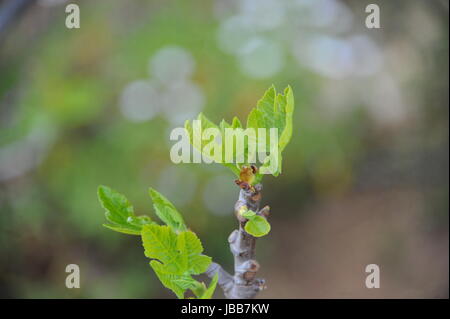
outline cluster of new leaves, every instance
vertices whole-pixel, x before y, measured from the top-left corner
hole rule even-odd
[[[167,225],[160,225],[154,222],[147,216],[136,216],[132,206],[124,195],[120,194],[106,186],[100,186],[98,190],[98,197],[104,209],[106,218],[111,223],[103,225],[117,232],[141,236],[146,256],[151,259],[150,265],[164,286],[170,289],[180,298],[184,298],[185,292],[190,289],[199,299],[207,299],[212,297],[218,280],[217,274],[207,288],[203,282],[196,281],[192,276],[205,272],[211,263],[211,258],[202,254],[203,250],[202,244],[196,234],[187,229],[182,217],[171,202],[153,188],[149,192],[156,214]]]
[[[249,159],[256,158],[249,151],[254,149],[249,147],[249,143],[253,143],[258,146],[265,143],[265,151],[271,153],[263,161],[255,179],[254,184],[259,183],[262,179],[264,168],[268,167],[272,161],[276,160],[278,164],[276,171],[272,172],[272,175],[277,176],[281,173],[282,152],[290,140],[292,135],[292,122],[294,107],[294,99],[292,90],[289,86],[284,90],[284,94],[277,93],[273,85],[266,91],[264,95],[257,103],[256,107],[252,109],[247,118],[246,129],[244,129],[239,119],[235,116],[230,124],[223,119],[218,126],[208,119],[201,112],[196,119],[201,121],[201,131],[203,132],[209,128],[216,128],[220,130],[222,137],[218,139],[212,135],[210,139],[196,139],[193,125],[189,120],[185,122],[185,128],[189,136],[191,144],[204,155],[213,162],[220,163],[230,168],[235,175],[239,176],[242,166],[255,163],[248,163]],[[223,149],[225,138],[225,128],[230,128],[244,131],[249,128],[255,129],[256,135],[256,141],[249,137],[244,145],[243,152],[244,163],[229,163],[226,159]],[[278,147],[272,150],[268,132],[272,128],[277,128]],[[240,155],[237,149],[233,145],[234,158]],[[259,135],[258,129],[266,129],[264,136]],[[212,151],[216,148],[222,149],[222,152],[216,153]]]

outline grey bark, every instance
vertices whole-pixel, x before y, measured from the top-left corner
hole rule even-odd
[[[259,215],[267,219],[269,212],[269,207],[265,206],[262,210],[259,209],[261,198],[262,185],[258,184],[252,189],[240,189],[239,198],[236,203],[234,208],[239,224],[239,228],[231,233],[228,239],[231,252],[234,257],[234,275],[229,274],[218,264],[213,262],[205,273],[211,278],[218,272],[218,283],[224,293],[226,298],[231,299],[251,299],[255,297],[258,292],[265,288],[265,280],[260,278],[256,278],[256,274],[260,267],[258,263],[255,259],[255,247],[257,238],[247,233],[244,228],[247,220],[240,215],[239,210],[245,205],[249,209],[255,212]]]

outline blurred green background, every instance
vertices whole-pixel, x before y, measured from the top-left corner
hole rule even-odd
[[[290,84],[295,93],[294,136],[284,153],[283,174],[277,178],[265,177],[263,203],[271,206],[272,233],[257,242],[257,258],[268,287],[258,297],[271,298],[437,298],[448,297],[448,173],[448,55],[448,1],[376,1],[381,10],[381,29],[365,28],[365,6],[374,1],[301,0],[189,1],[74,1],[80,6],[81,29],[66,29],[65,0],[23,1],[25,10],[9,17],[0,15],[0,298],[174,298],[173,294],[161,286],[144,256],[139,237],[122,235],[103,228],[104,213],[96,197],[96,187],[103,183],[127,195],[137,212],[154,216],[147,188],[153,186],[173,201],[192,230],[201,237],[206,253],[231,272],[232,262],[226,239],[237,224],[232,211],[239,190],[231,173],[218,165],[171,163],[169,131],[202,111],[215,122],[237,115],[242,121],[271,83],[279,90]],[[374,263],[381,267],[381,289],[366,289],[364,266]],[[74,263],[81,267],[81,289],[65,288],[65,266]],[[0,0],[1,13],[16,0]]]

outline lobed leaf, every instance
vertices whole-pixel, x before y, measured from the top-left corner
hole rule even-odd
[[[171,290],[180,298],[184,298],[185,291],[189,289],[193,291],[197,297],[206,297],[213,294],[216,283],[212,284],[208,287],[192,278],[192,275],[204,273],[211,263],[211,258],[202,254],[203,248],[199,238],[191,231],[187,230],[182,217],[171,202],[153,188],[149,190],[154,206],[156,214],[167,225],[157,225],[147,216],[135,216],[133,208],[125,196],[105,186],[98,186],[98,198],[106,211],[105,215],[110,224],[103,224],[108,228],[119,232],[141,236],[146,256],[152,259],[150,265],[163,285]]]
[[[195,280],[188,275],[176,275],[166,272],[163,265],[155,260],[150,261],[150,265],[154,271],[158,278],[165,287],[173,291],[179,299],[185,298],[184,297],[185,290],[196,287]]]
[[[187,265],[183,263],[182,256],[178,250],[177,243],[177,234],[168,226],[163,226],[154,224],[145,226],[142,231],[142,239],[146,257],[159,260],[163,265],[166,273],[181,275],[185,273],[187,269]]]
[[[206,271],[211,263],[211,258],[205,255],[202,255],[203,249],[202,245],[198,237],[191,231],[186,231],[178,234],[177,244],[177,248],[182,254],[183,261],[186,265],[187,271],[191,274],[200,274]]]
[[[183,231],[187,229],[181,215],[170,201],[161,194],[152,188],[149,189],[149,194],[152,199],[155,212],[160,219],[167,225],[173,228],[176,232]]]
[[[211,262],[211,258],[202,254],[203,248],[199,239],[192,231],[184,231],[177,234],[171,227],[153,224],[144,226],[142,233],[142,239],[146,257],[155,259],[150,264],[161,281],[163,285],[170,289],[181,299],[180,295],[184,295],[185,290],[189,289],[197,291],[197,293],[202,292],[200,284],[190,276],[194,274],[200,274],[206,271]]]
[[[281,173],[282,161],[282,152],[287,145],[291,138],[293,126],[292,123],[294,107],[294,99],[292,90],[289,85],[284,91],[284,95],[276,93],[274,86],[273,86],[267,90],[262,99],[259,100],[256,106],[249,115],[247,119],[247,127],[258,128],[264,128],[268,129],[273,128],[277,128],[278,132],[278,150],[271,151],[271,157],[266,158],[260,169],[260,173],[264,168],[268,168],[271,161],[276,160],[278,161],[278,168],[272,175],[277,176]],[[270,140],[266,139],[266,150],[270,151]],[[262,174],[258,174],[255,183],[261,182]],[[274,158],[276,156],[279,158]]]
[[[98,197],[101,204],[105,211],[105,217],[111,223],[102,225],[115,231],[127,234],[136,235],[140,235],[143,225],[152,223],[150,217],[144,215],[142,216],[135,216],[133,207],[129,202],[125,196],[117,192],[106,186],[98,186]]]

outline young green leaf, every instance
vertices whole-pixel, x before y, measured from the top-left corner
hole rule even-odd
[[[144,226],[142,234],[143,245],[145,249],[145,255],[149,258],[157,259],[164,264],[166,271],[175,274],[198,274],[203,273],[207,269],[211,262],[211,258],[202,254],[203,248],[199,239],[192,231],[185,231],[177,234],[168,226],[162,226],[153,224]]]
[[[177,248],[177,234],[168,226],[162,226],[154,224],[152,225],[144,226],[141,234],[146,257],[159,260],[163,265],[166,273],[181,275],[187,271],[187,265],[183,263],[182,256]]]
[[[105,227],[118,232],[134,235],[140,235],[143,224],[144,225],[152,223],[150,217],[144,215],[142,216],[135,216],[133,208],[125,196],[117,192],[106,186],[98,186],[98,197],[101,204],[105,211],[105,217],[111,224],[104,224]]]
[[[261,237],[269,233],[270,229],[270,225],[264,217],[258,215],[253,211],[244,209],[239,213],[248,220],[246,223],[245,227],[245,231],[255,237]]]
[[[218,274],[217,272],[211,281],[211,282],[209,286],[206,290],[199,298],[200,299],[211,299],[214,293],[218,280]]]
[[[261,237],[267,235],[270,231],[270,225],[264,217],[257,215],[255,215],[249,219],[245,225],[245,231],[251,235],[255,237]]]
[[[244,211],[240,214],[244,217],[248,219],[251,219],[257,214],[251,210],[247,210],[245,211]]]
[[[265,129],[276,128],[278,131],[278,150],[271,150],[270,147],[270,140],[266,139],[266,150],[270,150],[271,155],[271,157],[266,158],[263,164],[260,168],[259,172],[263,172],[275,159],[278,163],[278,169],[271,174],[277,176],[281,173],[282,159],[282,152],[290,140],[292,135],[292,124],[294,105],[294,99],[292,91],[289,85],[284,91],[284,95],[276,93],[275,89],[273,86],[267,90],[262,99],[258,101],[256,108],[252,110],[247,119],[247,127],[260,128],[267,128]],[[264,174],[258,173],[255,183],[260,182]]]
[[[237,176],[239,176],[239,169],[237,165],[233,163],[226,163],[224,155],[223,143],[210,139],[212,140],[195,139],[194,136],[195,134],[193,124],[188,120],[186,120],[185,125],[185,129],[189,137],[190,143],[201,153],[216,163],[219,163],[227,167]],[[201,124],[200,128],[201,132],[205,132],[207,129],[212,128],[219,129],[221,133],[220,141],[224,141],[224,132],[225,128],[232,128],[232,126],[224,120],[221,121],[220,126],[218,126],[208,119],[203,113],[199,113],[197,119]],[[215,146],[222,151],[217,154],[212,154],[204,147],[210,143],[212,150]],[[237,126],[241,125],[239,121],[236,117],[233,121],[233,125]]]
[[[185,298],[184,297],[185,290],[196,287],[195,280],[191,276],[187,275],[176,275],[166,272],[163,265],[159,262],[155,260],[150,261],[150,265],[161,282],[165,287],[173,291],[179,299]]]
[[[184,231],[177,234],[171,227],[153,224],[144,226],[142,232],[142,240],[145,251],[145,255],[149,258],[155,259],[150,264],[161,281],[163,285],[170,289],[181,299],[186,289],[196,290],[197,292],[201,292],[199,283],[192,279],[191,275],[205,273],[211,262],[211,258],[202,254],[203,248],[199,239],[192,231]]]
[[[149,190],[149,194],[152,199],[155,212],[158,216],[165,224],[169,226],[177,232],[183,231],[187,229],[181,215],[170,201],[161,194],[154,189],[150,188]]]
[[[177,248],[182,256],[183,264],[186,265],[187,272],[191,274],[200,274],[206,271],[211,262],[211,258],[205,255],[202,255],[203,249],[202,245],[198,237],[191,231],[184,231],[178,235],[177,242]]]
[[[285,90],[283,95],[279,95],[277,101],[278,105],[278,109],[284,109],[285,119],[285,124],[284,128],[281,133],[279,140],[279,149],[281,153],[289,142],[292,136],[293,124],[293,120],[294,102],[294,98],[292,90],[289,85]]]
[[[239,119],[240,118],[234,117],[232,121],[231,127],[234,128],[242,128],[242,125]]]

